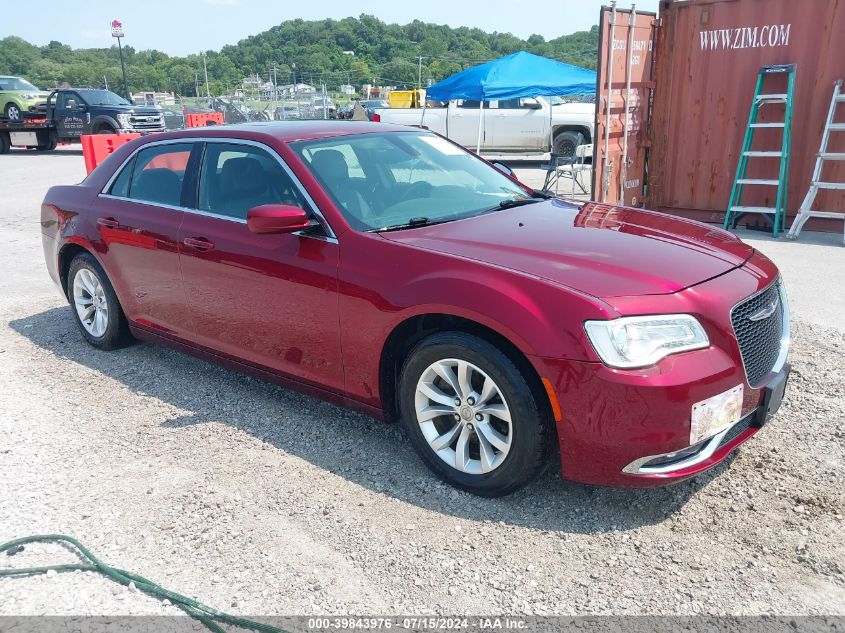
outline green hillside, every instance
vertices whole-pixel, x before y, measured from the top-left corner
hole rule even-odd
[[[507,33],[489,33],[473,28],[458,28],[415,21],[407,25],[387,24],[370,15],[362,15],[358,18],[314,21],[291,20],[217,51],[207,51],[207,64],[212,93],[227,93],[240,86],[244,77],[256,73],[267,81],[275,64],[279,84],[292,83],[295,72],[297,80],[312,84],[326,83],[329,90],[336,90],[340,84],[351,83],[358,86],[363,83],[415,86],[419,72],[417,56],[423,56],[422,81],[436,81],[470,66],[520,50],[524,50],[588,68],[595,69],[598,38],[597,28],[546,41],[542,36],[532,35],[526,41]],[[102,86],[106,80],[112,89],[120,86],[120,67],[117,47],[94,49],[75,49],[56,41],[40,47],[13,36],[0,40],[0,73],[24,76],[40,87],[51,88],[66,82],[76,86]],[[124,49],[130,90],[174,91],[184,95],[193,95],[196,75],[203,78],[203,64],[201,55],[170,56],[155,50],[139,50],[127,45]]]

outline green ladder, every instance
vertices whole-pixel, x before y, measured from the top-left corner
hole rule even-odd
[[[760,68],[738,165],[723,226],[725,229],[734,228],[742,217],[750,213],[758,213],[771,222],[775,238],[785,227],[786,203],[789,167],[795,75],[796,64],[764,66]],[[745,185],[770,186],[777,186],[776,202],[774,207],[743,206],[741,202]],[[780,158],[778,179],[746,178],[749,158]],[[761,128],[783,128],[781,151],[770,151],[752,150],[752,146],[755,130]],[[757,123],[758,115],[762,106],[775,103],[785,103],[784,122]],[[771,75],[787,73],[787,93],[766,94],[762,92],[766,77]]]

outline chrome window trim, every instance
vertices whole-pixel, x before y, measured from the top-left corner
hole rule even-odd
[[[740,357],[746,382],[752,389],[762,389],[771,381],[771,377],[782,370],[786,362],[791,342],[790,321],[790,311],[782,277],[779,273],[774,282],[738,301],[730,310],[729,317],[733,334],[738,346],[739,344],[733,324],[733,314],[738,306],[768,291],[773,285],[777,286],[779,299],[783,308],[782,313],[782,332],[780,342],[780,352],[770,372],[766,374],[758,385],[751,385],[749,380],[745,363],[740,350]]]
[[[248,145],[267,151],[279,164],[311,207],[326,235],[311,235],[303,231],[297,231],[292,234],[337,244],[338,239],[329,222],[300,181],[280,155],[271,147],[261,142],[248,139],[225,137],[188,137],[190,138],[168,139],[149,142],[135,149],[121,164],[110,177],[99,193],[98,197],[120,200],[140,204],[146,204],[212,218],[230,221],[245,225],[247,220],[191,208],[117,196],[107,193],[118,176],[130,161],[141,151],[148,148],[163,145],[204,142]]]
[[[146,201],[118,196],[105,193],[100,193],[98,197],[107,199],[118,200],[135,204],[160,207],[160,208],[177,211],[188,212],[193,210],[181,206],[151,201]]]

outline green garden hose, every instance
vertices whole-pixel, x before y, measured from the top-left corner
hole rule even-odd
[[[285,633],[283,629],[230,615],[207,606],[187,597],[168,590],[151,581],[132,573],[107,565],[94,556],[91,552],[74,538],[63,535],[38,535],[13,540],[0,545],[0,553],[5,552],[9,555],[13,555],[22,550],[24,544],[35,543],[64,542],[75,547],[88,563],[64,564],[39,567],[8,569],[0,569],[0,578],[44,574],[50,571],[60,572],[79,571],[96,571],[127,587],[132,583],[141,591],[159,599],[166,599],[192,617],[203,623],[207,628],[216,633],[226,633],[218,623],[222,623],[262,633]]]

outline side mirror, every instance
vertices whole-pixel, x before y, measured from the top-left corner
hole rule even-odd
[[[297,206],[282,204],[268,204],[251,208],[247,213],[247,226],[251,232],[258,234],[269,234],[290,233],[306,229],[310,226],[310,221],[305,210]]]
[[[542,106],[540,102],[533,98],[526,98],[523,102],[522,107],[529,109],[541,109]]]
[[[513,177],[514,173],[512,169],[506,165],[500,162],[493,162],[493,166],[501,172],[508,176]]]
[[[84,112],[88,109],[87,108],[86,104],[83,103],[79,103],[76,107],[76,109],[80,112]]]

